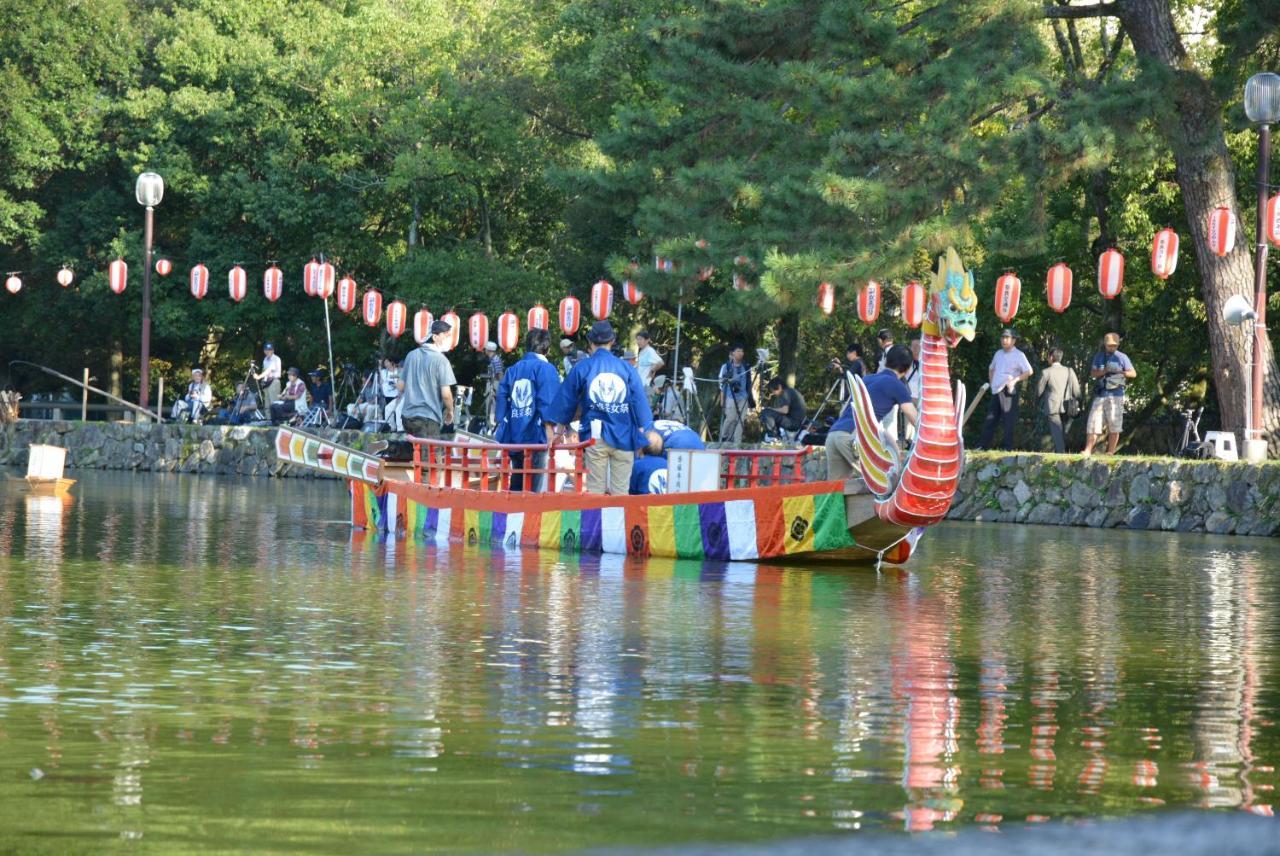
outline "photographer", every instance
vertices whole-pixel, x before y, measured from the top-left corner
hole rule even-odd
[[[1115,454],[1123,426],[1126,381],[1136,377],[1136,371],[1129,357],[1118,350],[1120,339],[1118,333],[1107,333],[1103,340],[1103,350],[1094,356],[1090,373],[1094,380],[1094,398],[1087,420],[1088,439],[1083,452],[1084,457],[1091,455],[1096,444],[1106,435],[1107,455]]]
[[[829,369],[841,378],[842,399],[847,400],[851,393],[847,375],[851,374],[860,377],[865,377],[866,370],[863,358],[863,346],[857,342],[847,345],[844,361],[834,357],[829,364]]]
[[[744,362],[745,350],[743,344],[735,343],[731,347],[729,360],[721,367],[718,377],[720,389],[720,405],[722,409],[722,419],[719,436],[720,443],[741,444],[746,417],[756,406],[753,395],[751,369]]]

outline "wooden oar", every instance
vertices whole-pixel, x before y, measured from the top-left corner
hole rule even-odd
[[[964,426],[969,420],[983,397],[988,390],[990,385],[984,382],[963,415],[959,428],[962,430]]]

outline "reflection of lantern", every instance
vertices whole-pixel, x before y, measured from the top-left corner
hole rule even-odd
[[[156,273],[161,276],[168,276],[172,270],[172,262],[166,258],[161,258],[156,261],[155,266]]]
[[[702,281],[708,281],[714,274],[715,268],[711,266],[700,268],[699,275],[699,279]]]
[[[549,311],[542,304],[537,304],[527,312],[527,325],[528,329],[540,329],[549,330]]]
[[[367,326],[373,327],[378,325],[381,320],[382,312],[382,295],[377,289],[370,289],[363,295],[362,306],[362,317]]]
[[[316,287],[320,278],[320,263],[313,259],[304,266],[304,292],[308,297],[312,297],[316,296]]]
[[[109,287],[116,294],[120,294],[125,290],[127,283],[127,279],[128,265],[121,259],[115,259],[109,266]]]
[[[738,273],[734,273],[732,279],[733,289],[740,291],[750,290],[752,286],[749,280],[742,274]]]
[[[1124,272],[1124,256],[1115,249],[1108,249],[1099,256],[1098,271],[1098,288],[1103,297],[1107,299],[1113,299],[1122,291]]]
[[[74,275],[72,270],[68,267],[64,267],[57,273],[57,281],[61,286],[65,288],[70,286],[74,280]]]
[[[453,350],[458,344],[460,340],[461,325],[461,321],[459,317],[453,310],[449,310],[439,319],[450,325],[450,329],[448,334],[449,338],[440,346],[442,350],[447,352]]]
[[[594,284],[591,291],[590,306],[593,316],[599,320],[604,320],[608,318],[612,308],[613,298],[613,286],[607,281],[602,279]]]
[[[580,313],[580,301],[573,297],[566,297],[560,301],[558,318],[561,329],[567,336],[573,336],[578,330],[581,322]]]
[[[337,307],[344,313],[349,313],[354,309],[357,303],[358,288],[354,279],[349,276],[345,276],[337,283]]]
[[[733,259],[734,264],[740,266],[746,266],[751,264],[751,261],[749,257],[745,255],[738,255]]]
[[[1270,198],[1265,206],[1264,225],[1264,235],[1271,244],[1280,245],[1280,192]]]
[[[273,265],[265,270],[263,276],[263,290],[264,296],[268,301],[273,302],[277,301],[282,295],[283,283],[283,273],[277,266]]]
[[[489,337],[489,323],[486,314],[478,312],[470,316],[468,327],[469,331],[469,342],[475,351],[483,351]]]
[[[823,314],[829,316],[834,311],[835,305],[835,300],[834,287],[831,283],[823,282],[818,285],[817,303]]]
[[[190,270],[189,285],[191,295],[197,299],[201,299],[207,294],[209,273],[207,267],[202,264],[198,264]]]
[[[881,300],[881,285],[874,280],[868,280],[867,284],[859,291],[857,301],[858,315],[865,324],[873,324],[879,316]]]
[[[699,249],[705,249],[709,246],[709,242],[705,239],[699,239],[695,241],[695,247]]]
[[[902,316],[907,326],[911,328],[918,328],[924,319],[926,299],[926,292],[922,284],[916,281],[911,281],[904,287],[902,297]]]
[[[319,280],[315,290],[315,296],[327,300],[333,295],[335,282],[335,270],[333,265],[326,262],[320,265],[319,270]]]
[[[1236,238],[1236,219],[1231,209],[1226,206],[1219,206],[1210,214],[1208,222],[1208,242],[1211,249],[1217,256],[1224,257],[1233,251]]]
[[[246,274],[243,268],[237,265],[230,270],[228,276],[228,285],[229,295],[234,302],[240,302],[246,294],[247,282]]]
[[[632,305],[637,305],[643,299],[643,294],[632,280],[628,279],[622,283],[622,293],[626,301]]]
[[[1058,313],[1064,313],[1069,306],[1072,296],[1073,273],[1065,263],[1059,262],[1049,269],[1046,280],[1046,298],[1051,308]]]
[[[994,305],[995,313],[1000,320],[1007,324],[1011,322],[1018,312],[1020,302],[1021,282],[1014,272],[1007,272],[997,279]]]
[[[404,303],[398,300],[394,300],[386,306],[386,328],[389,335],[393,338],[399,338],[404,332],[406,327],[407,309]]]
[[[1151,259],[1151,270],[1159,279],[1166,279],[1173,274],[1176,268],[1179,243],[1179,238],[1176,232],[1170,228],[1164,228],[1159,231],[1153,240]]]
[[[413,321],[413,338],[420,344],[426,342],[430,337],[430,329],[434,320],[433,314],[424,307],[416,312]]]
[[[16,274],[8,276],[5,282],[5,286],[7,291],[12,294],[16,294],[21,291],[23,285],[21,280]]]
[[[655,256],[654,262],[655,264],[655,270],[659,272],[664,272],[666,269],[665,264],[665,260],[660,256]]]
[[[509,352],[518,347],[520,334],[518,316],[514,313],[509,311],[502,313],[497,322],[497,343],[505,352]]]

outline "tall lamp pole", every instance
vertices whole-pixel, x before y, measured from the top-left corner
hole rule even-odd
[[[1280,74],[1265,72],[1254,75],[1247,81],[1244,92],[1244,107],[1248,119],[1259,126],[1259,144],[1255,262],[1254,331],[1252,347],[1252,359],[1250,432],[1245,445],[1246,457],[1250,460],[1266,459],[1267,449],[1263,418],[1264,361],[1263,356],[1266,334],[1266,269],[1268,246],[1265,225],[1269,180],[1270,126],[1280,121]]]
[[[145,172],[138,177],[135,188],[136,201],[145,208],[143,280],[141,335],[141,379],[140,406],[144,409],[148,409],[150,376],[149,368],[150,350],[151,306],[151,280],[154,208],[162,201],[164,190],[164,184],[161,176],[152,172]]]

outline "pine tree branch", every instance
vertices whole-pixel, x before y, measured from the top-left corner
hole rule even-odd
[[[1081,19],[1105,17],[1115,17],[1119,15],[1118,8],[1120,4],[1117,0],[1111,0],[1111,2],[1100,2],[1084,6],[1058,5],[1049,5],[1045,7],[1045,17],[1051,19]]]

